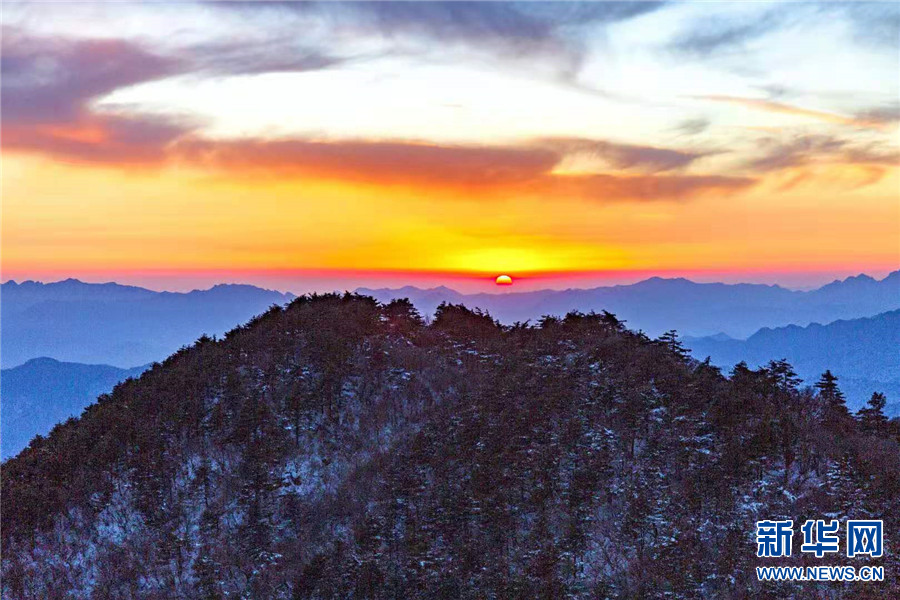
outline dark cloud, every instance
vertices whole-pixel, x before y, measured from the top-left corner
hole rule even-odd
[[[91,100],[119,88],[164,77],[181,71],[184,67],[178,60],[149,53],[136,45],[122,40],[69,40],[30,37],[10,28],[4,28],[0,58],[0,73],[2,77],[2,112],[4,121],[49,123],[68,122],[80,118],[87,110],[86,104]]]
[[[438,52],[457,46],[483,51],[505,59],[550,61],[564,78],[572,78],[579,70],[585,54],[584,43],[577,31],[582,25],[611,23],[629,19],[658,9],[664,2],[431,2],[385,1],[378,2],[226,2],[212,5],[226,10],[240,11],[250,18],[273,14],[313,16],[326,22],[333,31],[346,31],[358,36],[376,36],[400,42],[406,39],[422,39]]]

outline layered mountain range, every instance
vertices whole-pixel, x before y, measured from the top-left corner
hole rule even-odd
[[[72,279],[52,283],[8,281],[0,286],[0,319],[4,325],[0,341],[0,357],[3,367],[13,367],[33,358],[50,357],[61,361],[110,365],[126,368],[161,360],[182,346],[191,343],[204,334],[219,335],[275,304],[283,304],[292,299],[293,295],[245,285],[218,285],[206,290],[196,290],[188,293],[158,292],[138,287],[115,284],[91,284]]]
[[[652,335],[674,327],[679,333],[717,330],[716,336],[684,338],[695,356],[727,369],[741,360],[758,367],[773,359],[787,358],[807,384],[813,384],[826,368],[835,372],[853,410],[863,406],[875,391],[888,394],[888,414],[900,414],[900,332],[896,310],[870,316],[881,309],[900,306],[898,271],[879,281],[867,276],[852,277],[809,292],[797,292],[774,286],[753,285],[699,284],[684,280],[651,279],[631,285],[578,290],[463,295],[447,288],[366,291],[384,302],[407,296],[429,318],[443,301],[487,310],[504,321],[538,320],[542,314],[563,314],[570,310],[609,310]],[[219,285],[208,290],[185,293],[156,292],[139,287],[68,280],[55,283],[9,282],[2,285],[2,364],[15,365],[27,360],[40,359],[2,372],[3,427],[0,442],[3,459],[20,451],[34,435],[47,433],[54,424],[78,413],[99,394],[109,392],[114,384],[141,371],[133,366],[158,361],[205,334],[219,335],[273,305],[282,305],[294,296],[244,285]],[[736,335],[757,324],[775,325],[781,319],[793,319],[798,325],[762,328],[745,340],[735,339],[721,331]],[[837,315],[864,317],[831,323],[828,319]],[[823,325],[805,323],[822,316]]]
[[[800,377],[811,385],[827,368],[839,377],[840,387],[847,396],[850,407],[859,408],[876,392],[885,393],[891,401],[889,413],[900,415],[900,317],[900,310],[894,310],[871,317],[836,321],[824,325],[816,323],[803,327],[793,325],[776,328],[763,328],[745,340],[711,337],[686,339],[685,343],[699,359],[709,356],[714,364],[728,368],[742,360],[755,367],[764,365],[774,358],[785,359],[792,364]]]

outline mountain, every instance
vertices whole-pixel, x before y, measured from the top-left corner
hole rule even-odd
[[[835,321],[826,325],[814,323],[804,327],[794,325],[777,328],[763,328],[745,340],[726,340],[710,338],[696,338],[687,342],[695,356],[700,359],[709,356],[714,364],[728,368],[743,360],[752,366],[764,365],[773,357],[786,358],[794,367],[800,377],[810,384],[814,383],[827,368],[840,378],[841,387],[848,397],[848,403],[854,407],[862,406],[875,390],[884,393],[894,402],[900,400],[900,309],[867,318]]]
[[[0,371],[0,403],[2,407],[2,418],[0,422],[0,450],[3,460],[20,452],[35,435],[46,435],[56,424],[78,415],[101,394],[110,392],[116,384],[128,378],[140,375],[147,367],[121,369],[106,365],[91,365],[61,362],[48,358],[37,358],[17,367]]]
[[[445,305],[426,326],[406,301],[384,305],[350,294],[305,297],[272,309],[218,340],[203,338],[116,389],[3,465],[1,520],[3,599],[84,598],[424,599],[429,598],[820,598],[871,590],[881,597],[897,597],[900,554],[852,561],[854,565],[881,565],[888,575],[884,583],[758,582],[755,565],[826,564],[800,552],[799,519],[834,518],[883,519],[885,535],[900,530],[900,422],[887,422],[875,411],[854,420],[831,388],[815,393],[797,388],[782,363],[762,370],[738,369],[731,378],[691,358],[671,335],[657,341],[627,330],[613,316],[573,314],[534,326],[502,327],[481,312]],[[780,517],[798,521],[792,558],[756,558],[755,523]]]
[[[283,304],[295,296],[245,285],[218,285],[210,289],[185,293],[160,292],[112,283],[91,284],[70,279],[54,283],[8,281],[0,286],[0,318],[3,324],[0,353],[4,367],[14,366],[32,358],[47,356],[63,361],[110,364],[121,368],[160,360],[204,334],[217,335],[263,311],[273,304]]]
[[[423,314],[432,314],[441,302],[460,303],[472,308],[482,308],[505,324],[538,319],[544,315],[563,315],[573,310],[585,312],[607,310],[626,320],[630,326],[656,336],[669,329],[676,329],[684,335],[701,336],[723,333],[733,337],[745,338],[761,328],[793,324],[800,325],[873,315],[900,307],[900,271],[895,271],[880,281],[864,275],[834,282],[812,291],[794,291],[773,285],[747,284],[699,283],[682,278],[670,279],[655,277],[633,284],[586,289],[546,290],[530,292],[464,295],[444,287],[425,290],[412,287],[396,289],[375,289],[361,288],[356,291],[383,301],[408,297]]]

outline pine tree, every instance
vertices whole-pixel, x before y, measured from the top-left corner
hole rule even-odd
[[[863,429],[869,432],[879,432],[884,430],[888,422],[888,420],[883,411],[886,405],[887,400],[884,394],[879,392],[874,392],[868,402],[866,407],[861,408],[857,413],[857,417]]]
[[[690,356],[689,352],[678,338],[677,330],[669,330],[660,336],[657,341],[683,360],[687,360]]]
[[[766,370],[778,389],[784,392],[788,392],[795,391],[800,384],[801,380],[790,364],[786,359],[769,361]]]
[[[826,370],[821,377],[819,381],[815,384],[822,407],[823,422],[831,429],[842,427],[849,418],[849,412],[846,405],[846,401],[844,396],[837,385],[838,378],[829,371],[831,370]]]

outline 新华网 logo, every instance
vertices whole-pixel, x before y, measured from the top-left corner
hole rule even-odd
[[[846,525],[846,556],[850,558],[861,556],[876,558],[883,556],[883,520],[847,520]],[[792,542],[794,533],[793,520],[757,520],[756,529],[757,556],[767,558],[790,557],[792,552]],[[800,530],[803,536],[803,540],[800,552],[814,554],[818,559],[830,553],[840,552],[840,522],[834,519],[827,521],[819,520],[806,520]]]

